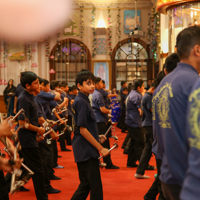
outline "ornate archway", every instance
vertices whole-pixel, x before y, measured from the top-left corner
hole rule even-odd
[[[50,74],[50,80],[67,81],[69,85],[74,85],[75,81],[76,74],[82,69],[86,69],[91,70],[91,56],[90,52],[88,48],[85,44],[80,41],[76,39],[67,38],[67,39],[61,41],[53,47],[52,51],[51,52],[50,57],[55,57],[52,59],[50,59],[50,69],[54,69],[55,70],[55,74]]]
[[[136,38],[128,38],[121,41],[121,42],[117,44],[112,53],[112,74],[113,72],[112,81],[112,88],[115,88],[120,89],[121,85],[121,81],[127,81],[127,83],[129,83],[133,81],[133,79],[138,78],[142,78],[144,81],[145,85],[147,84],[147,80],[153,78],[152,58],[151,60],[150,57],[150,51],[149,46],[147,43],[140,39]]]

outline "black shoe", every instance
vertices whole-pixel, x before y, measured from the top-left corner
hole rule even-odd
[[[62,192],[61,191],[53,188],[49,190],[47,190],[48,195],[49,194],[54,194]]]
[[[127,168],[134,168],[139,166],[136,164],[132,165],[127,165]]]
[[[109,169],[119,169],[119,167],[114,165],[107,167],[104,168]]]
[[[51,177],[50,176],[50,180],[61,180],[61,178],[54,175]]]
[[[61,158],[63,157],[59,155],[56,157]]]
[[[30,191],[30,190],[22,186],[20,187],[20,191]]]
[[[72,150],[65,148],[67,149],[63,149],[60,151],[70,151]]]
[[[155,170],[156,168],[156,167],[149,165],[148,166],[146,169],[147,170]]]

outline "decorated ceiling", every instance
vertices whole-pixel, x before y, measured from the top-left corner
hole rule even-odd
[[[117,6],[121,5],[122,6],[134,6],[135,4],[135,0],[74,0],[75,3],[82,4],[93,4],[95,6],[105,6],[112,5],[110,6],[114,5],[113,6],[117,4]],[[156,0],[137,0],[137,6],[139,7],[143,7],[143,6],[145,7],[152,6],[158,1]]]

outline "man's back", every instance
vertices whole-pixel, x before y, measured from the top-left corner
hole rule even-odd
[[[164,78],[156,90],[153,99],[152,112],[153,116],[153,120],[156,120],[156,125],[159,126],[159,131],[156,132],[159,143],[163,144],[162,160],[161,173],[160,177],[161,181],[167,184],[177,184],[181,186],[187,169],[187,154],[188,148],[187,139],[185,131],[186,127],[186,123],[187,101],[191,91],[193,85],[199,76],[196,70],[191,66],[184,63],[179,63],[177,67],[174,71]]]

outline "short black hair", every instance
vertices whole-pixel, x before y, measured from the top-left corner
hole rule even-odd
[[[165,68],[167,72],[168,73],[172,72],[177,66],[177,65],[180,61],[179,57],[177,53],[173,53],[167,57],[165,61]]]
[[[94,82],[95,81],[95,77],[93,73],[92,72],[88,70],[83,69],[77,74],[76,78],[75,83],[76,81],[76,87],[78,84],[83,85],[83,82],[88,80],[88,79],[93,81]]]
[[[137,90],[137,88],[142,86],[144,82],[143,81],[142,79],[137,79],[133,80],[133,89],[136,90]]]
[[[40,84],[44,83],[44,79],[43,79],[40,77],[38,77],[38,78]]]
[[[99,77],[95,77],[95,84],[98,84],[102,79]]]
[[[178,55],[179,55],[180,59],[187,58],[188,58],[192,49],[196,45],[200,45],[200,26],[198,26],[194,25],[196,26],[191,26],[184,29],[179,33],[176,39],[176,43]]]
[[[44,81],[44,86],[45,86],[50,83],[49,82],[47,79],[43,79]]]
[[[165,76],[165,75],[164,71],[160,71],[157,75],[156,79],[157,83],[158,86],[162,80]]]
[[[72,86],[71,88],[70,86],[68,92],[72,92],[73,90]]]
[[[129,93],[132,89],[132,83],[129,83],[128,86],[128,91]]]
[[[126,88],[125,86],[122,91],[124,91],[128,90],[127,86]]]
[[[74,90],[78,90],[77,89],[76,85],[73,85],[72,87],[72,91]]]
[[[121,81],[121,86],[123,86],[126,82],[127,81]]]
[[[158,85],[157,80],[154,80],[151,84],[150,88],[153,88],[151,87],[156,88]]]
[[[55,80],[52,80],[50,83],[50,89],[53,90],[57,87],[59,86],[59,82]]]
[[[102,80],[102,83],[105,84],[105,80]]]
[[[64,87],[64,88],[68,85],[66,81],[63,81],[59,83],[59,87]]]
[[[38,77],[35,73],[30,71],[27,71],[21,74],[20,82],[22,86],[26,89],[26,84],[27,84],[31,85],[33,81],[35,81]]]

